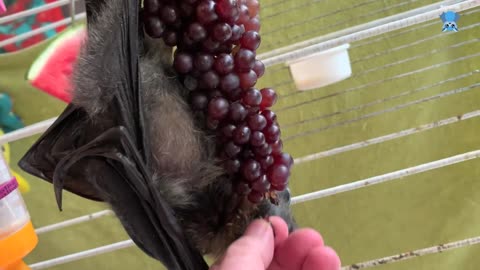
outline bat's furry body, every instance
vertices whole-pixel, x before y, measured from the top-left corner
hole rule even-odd
[[[150,169],[155,182],[156,190],[174,210],[175,214],[187,237],[202,254],[220,255],[232,241],[241,235],[249,223],[255,218],[276,215],[282,216],[293,228],[294,223],[289,206],[289,191],[280,193],[280,205],[276,206],[267,201],[254,208],[246,199],[240,198],[232,189],[231,181],[214,158],[215,140],[206,130],[200,121],[195,118],[186,101],[188,92],[170,71],[172,50],[164,46],[161,40],[152,40],[142,36],[143,46],[139,64],[141,93],[146,111],[146,123],[151,141],[150,150],[154,161]],[[121,12],[121,6],[114,0],[105,2],[89,25],[88,38],[74,71],[74,83],[73,104],[84,108],[91,119],[99,125],[109,117],[103,117],[105,105],[113,101],[112,88],[116,87],[122,76],[122,67],[104,66],[104,60],[108,55],[109,44],[116,42],[110,32],[119,21],[117,17]]]

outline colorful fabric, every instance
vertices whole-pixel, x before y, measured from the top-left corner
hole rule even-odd
[[[6,7],[3,1],[4,0],[0,0],[0,14],[4,13],[6,11]]]
[[[0,25],[0,42],[18,35],[23,34],[49,24],[64,19],[65,15],[60,6],[37,14],[21,18],[3,25]],[[0,48],[0,53],[7,53],[16,51],[27,48],[53,36],[59,32],[66,28],[66,26],[61,26],[31,37]],[[1,16],[6,16],[26,10],[41,6],[50,3],[57,1],[55,0],[5,0],[5,3],[7,11]]]

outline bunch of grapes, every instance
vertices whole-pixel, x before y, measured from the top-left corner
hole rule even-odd
[[[275,191],[283,191],[288,184],[293,159],[289,154],[282,151],[282,142],[280,138],[280,128],[275,115],[269,108],[275,104],[277,96],[274,90],[270,88],[256,89],[255,84],[265,71],[264,63],[256,59],[256,51],[261,42],[258,0],[144,0],[143,20],[147,34],[154,38],[162,38],[166,45],[176,47],[173,64],[183,83],[190,91],[190,104],[195,111],[203,113],[207,127],[217,134],[217,154],[227,172],[234,177],[237,193],[248,196],[249,202],[258,203],[266,198],[275,201]]]

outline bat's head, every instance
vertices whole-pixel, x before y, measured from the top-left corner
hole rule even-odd
[[[224,253],[230,244],[243,235],[248,225],[256,219],[267,218],[273,216],[281,217],[287,224],[290,232],[294,231],[297,227],[291,208],[291,194],[288,188],[280,192],[276,192],[275,200],[264,199],[260,204],[251,204],[248,199],[238,195],[230,188],[230,185],[225,182],[225,184],[214,185],[205,192],[202,192],[196,201],[194,207],[189,209],[188,212],[182,215],[184,229],[188,237],[202,254],[209,255],[218,258]]]

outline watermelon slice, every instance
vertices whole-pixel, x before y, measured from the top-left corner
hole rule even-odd
[[[70,77],[72,73],[74,65],[80,52],[81,46],[86,36],[86,30],[85,25],[81,24],[67,30],[59,35],[40,55],[34,62],[27,73],[27,80],[35,87],[59,99],[68,103],[71,101],[71,86]]]

